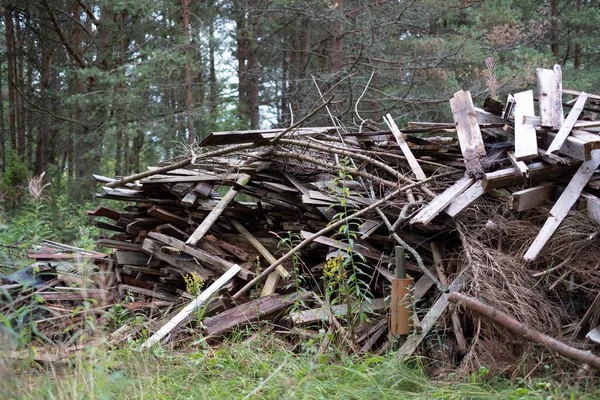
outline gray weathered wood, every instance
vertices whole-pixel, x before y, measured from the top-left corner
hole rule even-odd
[[[440,213],[453,201],[461,194],[471,186],[476,181],[468,176],[464,176],[453,185],[435,198],[414,217],[410,220],[410,224],[427,224]]]
[[[452,201],[444,210],[445,213],[451,217],[454,217],[464,210],[474,202],[485,193],[485,191],[482,185],[482,181],[478,180],[470,187]]]
[[[518,191],[512,194],[511,209],[515,211],[526,211],[540,206],[553,199],[556,188],[551,185],[542,185]]]
[[[159,341],[176,327],[189,317],[190,314],[204,303],[239,272],[241,268],[236,265],[231,268],[220,277],[210,286],[191,302],[172,319],[162,327],[145,342],[142,345],[142,349],[150,347]]]
[[[526,261],[532,261],[536,258],[568,213],[579,197],[582,191],[595,171],[600,165],[600,150],[597,150],[592,153],[592,159],[583,163],[571,180],[560,197],[550,211],[550,215],[546,222],[529,248],[524,257]]]
[[[290,320],[297,326],[315,323],[321,321],[328,321],[329,317],[329,312],[324,308],[317,308],[308,310],[294,312],[289,314]],[[363,306],[365,310],[374,311],[380,311],[390,304],[386,303],[383,298],[379,298],[364,303]],[[333,305],[330,308],[333,315],[337,317],[344,316],[348,313],[348,308],[347,304]]]
[[[556,136],[550,145],[547,150],[548,153],[559,151],[567,137],[570,133],[585,105],[587,99],[587,95],[583,92],[580,96],[562,125]]]
[[[448,297],[452,293],[460,291],[466,280],[464,276],[461,275],[454,279],[448,288],[448,293],[442,293],[440,297],[431,308],[420,323],[421,331],[414,335],[409,336],[398,352],[398,356],[400,360],[413,354],[413,353],[428,334],[429,332],[434,326],[437,320],[443,313],[449,305]]]
[[[456,124],[457,133],[462,154],[466,161],[468,174],[477,177],[483,173],[483,160],[485,159],[486,153],[484,144],[470,93],[461,90],[455,93],[450,102],[454,120]]]
[[[401,132],[393,119],[389,113],[384,118],[384,120],[392,132],[400,148],[413,172],[415,176],[418,180],[423,180],[427,178],[422,168],[415,157],[403,136],[402,132]]]
[[[189,245],[196,245],[204,236],[220,216],[231,201],[236,197],[239,192],[239,188],[236,186],[232,186],[215,207],[211,211],[207,217],[202,222],[185,243]],[[251,177],[247,174],[242,174],[241,173],[235,184],[243,187],[248,183]]]

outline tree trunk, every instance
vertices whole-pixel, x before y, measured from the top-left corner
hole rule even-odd
[[[574,68],[575,70],[579,70],[581,66],[581,45],[579,41],[581,39],[579,39],[581,32],[581,28],[580,30],[578,26],[575,30],[575,39],[574,62]],[[581,0],[576,0],[576,8],[577,12],[581,12]]]
[[[17,133],[16,122],[15,85],[16,78],[15,77],[16,68],[15,55],[15,45],[13,24],[12,15],[12,11],[7,7],[4,14],[5,18],[5,22],[7,55],[7,68],[8,86],[9,108],[9,124],[11,148],[13,150],[17,149]]]
[[[50,46],[50,41],[46,39],[48,36],[48,29],[42,26],[41,30],[42,34],[40,37],[41,57],[40,86],[40,98],[43,109],[49,110],[51,107],[48,94],[50,83],[50,70],[51,58],[49,46]],[[49,131],[51,124],[51,118],[48,114],[44,114],[39,119],[40,123],[38,129],[38,133],[34,174],[39,175],[47,169],[47,139],[49,136]]]
[[[247,126],[248,120],[248,103],[247,99],[248,89],[248,76],[246,66],[246,61],[248,57],[248,35],[246,19],[246,9],[244,1],[236,1],[237,8],[235,17],[236,21],[236,33],[237,49],[236,53],[238,64],[238,116],[242,126],[243,127]]]
[[[214,15],[211,15],[211,20],[209,24],[209,83],[210,89],[209,108],[211,116],[210,115],[211,120],[217,117],[218,111],[218,107],[219,95],[218,90],[215,63],[215,47],[214,24]]]
[[[81,127],[72,123],[67,140],[67,166],[68,186],[72,187],[75,174],[76,165],[79,161],[79,157],[75,157],[74,147],[75,145],[74,141],[79,135],[81,131]],[[72,30],[73,40],[73,49],[81,56],[82,41],[83,43],[81,21],[81,8],[78,2],[72,2],[72,17],[74,21]],[[74,93],[78,97],[74,104],[74,119],[77,121],[82,121],[82,109],[80,103],[79,98],[83,92],[83,86],[79,74],[81,67],[79,63],[75,63],[75,73],[71,81],[73,85]]]
[[[3,75],[1,65],[0,68],[0,106],[0,123],[0,172],[6,172],[6,142],[4,120],[4,101],[2,79]]]
[[[342,21],[343,15],[343,0],[331,0],[331,6],[335,11],[335,18],[332,24],[332,36],[330,40],[330,70],[332,74],[337,74],[341,71],[342,67],[343,30],[343,25]]]
[[[33,62],[33,33],[29,27],[31,26],[31,16],[29,12],[29,2],[27,6],[25,27],[26,28],[25,32],[26,38],[26,47],[27,51],[26,55],[27,61],[27,78],[26,91],[22,92],[30,99],[33,99],[33,95],[34,91],[33,86],[33,73],[34,69]],[[31,167],[33,166],[34,139],[33,135],[34,127],[34,120],[32,115],[28,115],[25,121],[25,143],[27,160],[27,164]],[[23,114],[25,118],[25,113],[23,113]]]
[[[24,52],[22,48],[25,38],[24,30],[17,16],[19,14],[15,14],[15,18],[14,22],[16,46],[15,45],[16,76],[15,87],[18,94],[20,94],[15,97],[17,110],[16,114],[17,132],[17,141],[18,153],[21,159],[21,160],[26,161],[25,121],[24,108],[24,96],[26,96],[26,92],[24,74]]]
[[[192,86],[191,63],[191,42],[189,24],[189,9],[188,0],[183,0],[183,21],[186,41],[185,52],[186,61],[185,64],[186,99],[186,114],[188,134],[188,144],[193,145],[195,140],[195,136],[193,123],[191,115],[192,115]]]
[[[551,31],[551,46],[552,52],[556,60],[558,61],[560,56],[560,41],[559,43],[560,37],[559,12],[558,0],[550,0],[551,10],[551,15],[552,19],[551,20],[552,24]]]

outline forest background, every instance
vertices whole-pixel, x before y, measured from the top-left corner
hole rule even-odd
[[[336,95],[332,114],[346,130],[360,131],[381,125],[383,116],[390,111],[400,126],[412,121],[451,121],[447,100],[459,89],[469,90],[478,103],[487,95],[503,100],[508,92],[532,87],[535,69],[558,63],[563,67],[564,87],[594,92],[600,82],[600,1],[594,0],[352,0],[3,0],[1,9],[0,80],[0,192],[5,197],[4,208],[11,207],[23,196],[29,176],[46,172],[45,179],[56,193],[67,193],[77,203],[91,198],[94,191],[93,173],[114,176],[130,174],[185,152],[185,146],[197,142],[213,131],[287,126],[305,116],[325,96]],[[314,117],[310,125],[332,125],[329,114]]]

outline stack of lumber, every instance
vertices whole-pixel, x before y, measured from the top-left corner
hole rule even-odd
[[[267,131],[215,132],[204,139],[191,155],[118,180],[96,175],[103,186],[97,198],[123,201],[120,211],[102,207],[89,213],[97,227],[113,232],[97,244],[114,249],[115,277],[120,292],[161,300],[166,304],[191,303],[148,346],[158,341],[186,319],[189,314],[213,297],[219,301],[204,314],[203,331],[206,337],[218,336],[240,327],[268,320],[308,336],[316,334],[305,327],[326,324],[340,333],[349,305],[327,303],[323,277],[326,260],[349,253],[362,263],[361,278],[366,281],[363,306],[371,320],[341,339],[354,350],[371,351],[388,347],[387,332],[389,286],[394,278],[394,248],[401,245],[409,255],[406,267],[415,282],[413,297],[417,303],[416,332],[400,349],[401,356],[412,354],[446,311],[450,308],[452,336],[464,354],[469,340],[461,333],[466,323],[452,306],[452,293],[467,289],[472,274],[452,259],[457,243],[455,224],[464,215],[476,216],[478,202],[500,198],[515,218],[553,203],[544,226],[535,231],[519,256],[533,268],[559,226],[570,213],[584,210],[592,221],[600,223],[599,179],[594,175],[600,163],[600,123],[581,119],[600,110],[596,96],[563,88],[560,67],[538,71],[538,99],[531,90],[511,95],[504,106],[476,108],[469,93],[459,90],[449,102],[454,122],[442,123],[415,122],[400,130],[390,115],[385,118],[389,130],[349,131],[336,127],[274,129]],[[186,282],[192,274],[200,277],[207,292],[193,297]]]

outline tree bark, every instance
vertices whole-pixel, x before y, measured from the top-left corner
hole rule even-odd
[[[331,0],[331,6],[335,11],[335,18],[332,24],[332,36],[330,40],[330,73],[337,74],[342,70],[342,59],[343,37],[343,25],[342,21],[343,15],[343,0]]]
[[[185,62],[185,71],[186,93],[186,114],[188,134],[188,144],[193,145],[195,140],[195,136],[193,122],[191,117],[192,113],[192,100],[193,102],[192,92],[191,57],[191,42],[189,24],[189,7],[188,0],[183,0],[183,21],[186,41],[185,52],[186,61]]]
[[[560,54],[560,34],[559,15],[559,11],[558,0],[550,0],[551,10],[551,20],[552,24],[551,31],[551,49],[554,56],[556,60],[559,60]]]
[[[6,7],[4,15],[5,19],[5,27],[7,54],[7,68],[8,86],[9,108],[9,124],[11,148],[13,150],[17,149],[17,137],[16,116],[15,91],[14,87],[16,78],[15,77],[16,68],[15,55],[15,45],[13,23],[12,14],[12,10]]]
[[[218,106],[219,96],[217,82],[215,63],[215,45],[214,26],[215,20],[214,10],[210,10],[213,11],[209,25],[209,83],[210,89],[209,108],[212,119],[216,118],[218,113]]]
[[[516,334],[521,336],[530,341],[541,344],[564,357],[589,365],[600,370],[600,357],[572,347],[533,329],[518,321],[506,314],[469,296],[455,292],[450,295],[448,299],[449,301],[463,305],[475,312],[488,318]]]
[[[243,127],[247,126],[249,113],[247,97],[248,91],[248,75],[246,66],[246,62],[248,57],[248,36],[245,1],[239,0],[236,3],[235,17],[236,23],[236,34],[237,48],[236,53],[238,65],[238,117]]]

